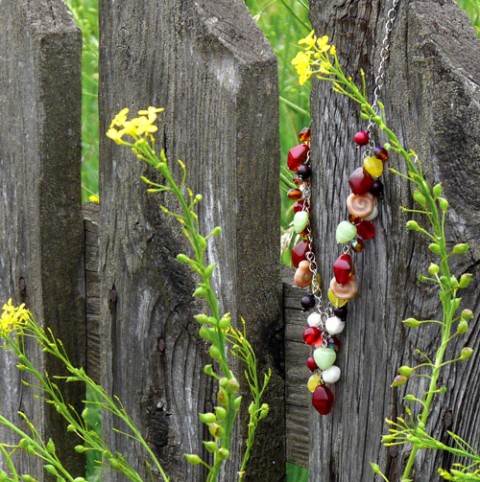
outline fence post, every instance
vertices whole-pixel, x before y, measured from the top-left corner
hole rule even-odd
[[[352,302],[338,362],[342,369],[342,381],[335,387],[337,400],[332,415],[322,418],[312,411],[311,424],[310,480],[371,481],[373,477],[368,463],[373,461],[381,464],[390,480],[400,480],[406,450],[386,449],[380,443],[381,434],[386,432],[384,418],[403,414],[402,401],[404,390],[389,388],[399,366],[417,364],[416,347],[429,353],[437,344],[439,333],[435,328],[407,332],[399,321],[413,315],[429,320],[439,311],[436,300],[429,288],[416,282],[416,276],[425,271],[429,263],[427,246],[419,237],[406,232],[405,223],[409,218],[401,213],[400,206],[410,206],[407,184],[391,173],[384,175],[386,194],[377,223],[377,235],[364,252],[355,259],[361,295]],[[478,277],[479,241],[479,165],[478,161],[480,125],[479,90],[470,79],[480,79],[478,39],[467,18],[453,2],[400,2],[382,97],[390,123],[407,146],[415,149],[430,180],[443,183],[445,195],[453,208],[449,221],[453,228],[449,233],[452,244],[460,239],[472,245],[471,257],[457,265],[457,272],[470,271]],[[354,133],[366,124],[358,118],[358,109],[323,83],[314,85],[312,99],[313,143],[314,189],[317,248],[322,272],[328,273],[339,250],[334,241],[335,226],[346,216],[345,201],[349,192],[347,178],[362,160],[352,141]],[[359,77],[359,67],[365,68],[371,93],[389,2],[371,1],[336,1],[328,3],[312,0],[311,17],[318,34],[328,33],[338,48],[339,57],[348,74]],[[480,393],[480,384],[468,382],[478,378],[479,356],[477,351],[474,360],[452,367],[444,381],[449,390],[434,413],[427,429],[441,436],[450,428],[478,446],[479,424],[473,412]],[[419,456],[415,481],[437,480],[437,468],[450,462],[444,454],[424,451]],[[479,294],[470,289],[464,300],[469,307],[478,306]],[[402,162],[394,154],[388,164],[404,173]],[[416,380],[408,384],[408,391],[417,395],[421,384]],[[452,349],[452,359],[467,341],[463,337]]]
[[[106,0],[100,1],[101,53],[101,84],[100,88],[101,132],[103,136],[113,115],[125,106],[134,112],[151,104],[167,108],[157,136],[173,166],[178,157],[187,163],[193,188],[205,197],[199,213],[207,231],[220,224],[224,229],[222,236],[211,248],[208,254],[219,263],[215,275],[223,309],[230,311],[237,322],[241,316],[247,320],[249,335],[259,355],[261,367],[273,366],[274,372],[268,398],[272,408],[269,419],[259,433],[248,480],[278,481],[284,478],[284,438],[281,299],[281,283],[279,275],[278,108],[276,64],[272,52],[240,0],[176,1],[149,0],[116,2]],[[174,481],[202,481],[201,468],[185,465],[182,452],[201,452],[202,427],[196,413],[210,409],[215,401],[215,391],[201,369],[208,359],[192,316],[199,307],[192,302],[193,279],[186,269],[175,261],[175,255],[186,248],[173,221],[158,213],[157,200],[147,195],[139,176],[148,171],[128,152],[105,139],[101,144],[101,212],[99,221],[103,383],[121,398],[147,436]],[[232,449],[232,459],[221,478],[226,482],[236,480],[242,446],[239,432]],[[143,472],[141,456],[107,426],[107,437],[116,449],[125,451]]]
[[[2,199],[0,206],[0,297],[3,304],[10,296],[17,302],[24,302],[34,314],[38,322],[50,327],[63,342],[74,363],[82,365],[84,361],[84,296],[78,280],[82,265],[83,234],[80,201],[81,36],[61,0],[39,1],[2,2],[0,11],[0,89],[0,188]],[[0,357],[0,412],[17,423],[22,423],[17,411],[24,411],[35,423],[41,434],[54,439],[60,457],[73,473],[82,474],[84,462],[73,450],[74,439],[66,435],[66,427],[51,406],[44,407],[40,400],[33,398],[33,390],[22,385],[20,375],[12,358],[2,350]],[[27,348],[40,370],[43,366],[52,376],[59,373],[59,367],[27,340]],[[21,459],[19,473],[30,474],[38,480],[43,480],[43,465],[35,458],[20,454]],[[72,383],[65,400],[76,404],[83,396]],[[0,434],[1,442],[15,441],[15,437],[2,428]]]

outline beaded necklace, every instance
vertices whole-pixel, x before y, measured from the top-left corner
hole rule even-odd
[[[336,230],[336,242],[344,247],[342,252],[333,264],[333,275],[327,294],[328,301],[324,300],[319,272],[315,254],[313,234],[310,224],[311,196],[310,129],[304,128],[299,134],[300,143],[288,152],[287,167],[295,173],[293,180],[297,187],[289,190],[288,197],[295,202],[294,209],[293,229],[303,239],[293,247],[291,255],[292,263],[295,267],[294,283],[297,287],[309,289],[309,293],[302,297],[301,304],[304,311],[312,310],[307,319],[308,327],[304,330],[303,337],[305,343],[312,347],[312,352],[305,363],[312,373],[306,385],[312,394],[312,405],[322,415],[329,415],[334,403],[334,396],[329,386],[340,380],[341,370],[335,363],[340,344],[337,335],[343,332],[348,312],[347,303],[358,294],[358,283],[354,273],[353,255],[363,251],[367,240],[373,239],[375,235],[375,227],[372,222],[378,215],[378,202],[383,196],[383,185],[380,180],[388,154],[386,147],[376,145],[370,136],[374,122],[370,121],[366,129],[356,133],[353,140],[359,148],[366,147],[366,154],[362,166],[355,169],[348,179],[351,192],[346,201],[349,219],[339,223]],[[385,66],[390,48],[389,39],[397,13],[398,0],[393,0],[391,9],[387,13],[386,18],[385,33],[380,54],[380,62],[375,81],[373,108],[378,112],[378,103],[385,77]]]

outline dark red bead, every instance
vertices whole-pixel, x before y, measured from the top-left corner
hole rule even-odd
[[[300,141],[305,142],[309,142],[311,139],[311,133],[309,128],[305,127],[301,129],[298,136]]]
[[[305,180],[309,179],[311,177],[312,171],[310,166],[306,164],[304,164],[300,166],[297,171],[297,175],[302,179]]]
[[[360,146],[363,146],[368,144],[370,139],[369,132],[367,131],[360,131],[355,134],[354,138],[354,142]]]
[[[310,356],[307,360],[306,364],[307,366],[311,371],[314,371],[319,368],[318,367],[313,357],[314,356]]]
[[[337,283],[342,284],[346,284],[351,277],[353,270],[352,257],[348,254],[341,254],[334,263],[333,268],[334,275]]]
[[[350,175],[349,180],[349,184],[353,194],[359,195],[364,194],[369,191],[372,187],[374,183],[374,179],[370,175],[364,171],[363,167],[359,167]]]
[[[377,146],[374,150],[374,155],[379,159],[383,161],[381,162],[385,162],[388,160],[389,156],[388,152],[385,148],[381,146]]]
[[[382,182],[379,179],[375,180],[372,186],[369,190],[370,193],[379,198],[383,197],[384,190],[384,186]]]
[[[293,205],[293,209],[294,213],[296,213],[300,211],[303,211],[304,207],[304,205],[303,201],[298,201]]]
[[[300,166],[306,162],[308,156],[309,148],[307,144],[301,144],[294,147],[289,151],[287,161],[288,168],[293,171],[297,171]]]
[[[293,177],[293,182],[296,184],[294,185],[300,186],[304,182],[302,178],[296,174]]]
[[[308,241],[304,240],[297,244],[292,248],[291,255],[291,259],[292,263],[295,268],[298,268],[299,263],[304,260],[306,260],[306,256],[309,250],[309,245]]]
[[[345,321],[347,317],[348,311],[347,305],[345,305],[343,306],[338,308],[334,308],[333,311],[334,315],[343,321]]]
[[[333,406],[334,402],[334,396],[330,389],[325,385],[319,385],[315,390],[312,396],[312,403],[315,408],[321,415],[325,415],[329,414]]]
[[[374,238],[375,234],[375,226],[369,221],[364,220],[357,224],[357,232],[360,237],[364,239],[370,239]]]
[[[304,330],[303,337],[304,341],[309,345],[313,346],[320,342],[322,338],[321,333],[321,332],[318,328],[314,327],[309,327]]]
[[[310,310],[311,309],[315,306],[315,298],[313,294],[310,294],[301,298],[301,305],[303,310],[306,311]]]

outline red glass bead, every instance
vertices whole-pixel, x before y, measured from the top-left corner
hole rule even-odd
[[[389,156],[388,152],[385,148],[381,146],[377,146],[374,150],[374,155],[383,162],[385,162],[388,160]]]
[[[309,244],[308,242],[304,240],[295,245],[292,249],[291,254],[291,260],[294,267],[298,268],[299,263],[304,260],[306,260],[306,256],[309,250]]]
[[[322,338],[321,333],[321,332],[318,328],[314,327],[308,327],[304,330],[303,337],[304,341],[309,345],[313,346],[320,342]]]
[[[360,131],[355,134],[354,138],[354,142],[360,146],[363,146],[368,144],[370,139],[368,131]]]
[[[353,240],[351,244],[353,250],[357,252],[362,252],[364,249],[364,243],[363,239],[359,238]]]
[[[349,184],[351,189],[354,194],[359,195],[363,194],[369,191],[372,187],[374,183],[374,179],[370,175],[364,171],[363,167],[359,167],[350,175],[349,180]]]
[[[306,162],[309,150],[309,146],[305,144],[301,144],[294,147],[289,151],[287,161],[288,168],[293,171],[297,171],[300,166]]]
[[[301,142],[309,142],[311,139],[311,133],[309,128],[305,127],[300,130],[298,137]]]
[[[374,238],[375,234],[375,226],[370,221],[366,221],[364,220],[357,224],[357,233],[361,238],[366,239],[370,239]]]
[[[311,371],[314,371],[319,368],[318,367],[313,357],[314,356],[310,356],[307,360],[306,364],[307,366]]]
[[[337,283],[342,284],[346,284],[349,280],[353,272],[353,268],[352,259],[349,254],[341,254],[334,263],[333,268],[334,275]]]
[[[303,194],[301,190],[299,189],[291,189],[287,192],[287,196],[288,196],[290,200],[294,200],[297,201],[302,199]]]
[[[296,213],[300,211],[303,211],[304,205],[303,201],[297,201],[293,206],[293,212]]]
[[[319,385],[313,393],[312,398],[312,403],[315,408],[321,415],[325,415],[329,414],[333,406],[334,402],[334,396],[330,389],[325,385]]]

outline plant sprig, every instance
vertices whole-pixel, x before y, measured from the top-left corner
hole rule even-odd
[[[426,434],[425,430],[432,410],[432,404],[436,396],[445,392],[447,387],[439,387],[440,371],[447,365],[467,360],[473,355],[473,350],[465,346],[453,360],[445,360],[447,348],[453,339],[466,333],[468,329],[468,321],[474,316],[470,309],[465,309],[459,314],[461,299],[458,295],[460,290],[468,287],[472,278],[472,274],[464,273],[458,278],[452,274],[450,264],[451,256],[468,253],[469,246],[465,243],[460,243],[449,249],[446,237],[445,228],[449,204],[443,195],[441,184],[430,186],[423,173],[421,164],[415,152],[404,147],[385,119],[383,103],[378,102],[379,112],[367,101],[365,77],[362,71],[362,89],[358,88],[350,77],[345,74],[338,59],[335,47],[329,44],[327,35],[319,38],[312,32],[305,38],[300,40],[299,44],[304,46],[292,62],[298,71],[300,85],[314,76],[321,80],[331,83],[334,91],[349,98],[360,106],[360,115],[364,120],[374,123],[387,137],[388,143],[385,147],[394,151],[402,157],[407,168],[407,175],[390,168],[393,173],[405,179],[415,187],[413,198],[419,209],[402,209],[406,212],[412,212],[423,218],[421,224],[416,220],[411,220],[406,223],[407,229],[418,233],[429,241],[429,251],[435,258],[428,270],[428,275],[419,275],[419,281],[437,284],[442,319],[418,321],[414,317],[404,321],[404,325],[412,329],[431,323],[441,325],[441,339],[433,361],[426,357],[427,362],[412,368],[407,366],[400,367],[392,385],[396,387],[405,384],[413,373],[419,370],[428,369],[428,374],[412,376],[426,376],[430,381],[428,389],[419,397],[409,393],[403,398],[409,404],[419,404],[421,408],[417,417],[412,417],[408,425],[401,417],[397,418],[397,422],[388,422],[394,427],[383,440],[389,445],[411,445],[411,451],[402,476],[402,482],[409,482],[418,450],[425,448],[453,451],[458,455],[472,459],[475,472],[470,472],[470,468],[463,468],[464,474],[474,478],[457,480],[480,480],[477,468],[477,454],[465,449],[465,441],[456,449],[449,448]],[[377,464],[372,464],[372,470],[384,480],[388,480]],[[439,471],[448,480],[453,480],[454,468],[451,472]],[[462,439],[452,434],[456,442]],[[407,413],[412,414],[407,405]]]

